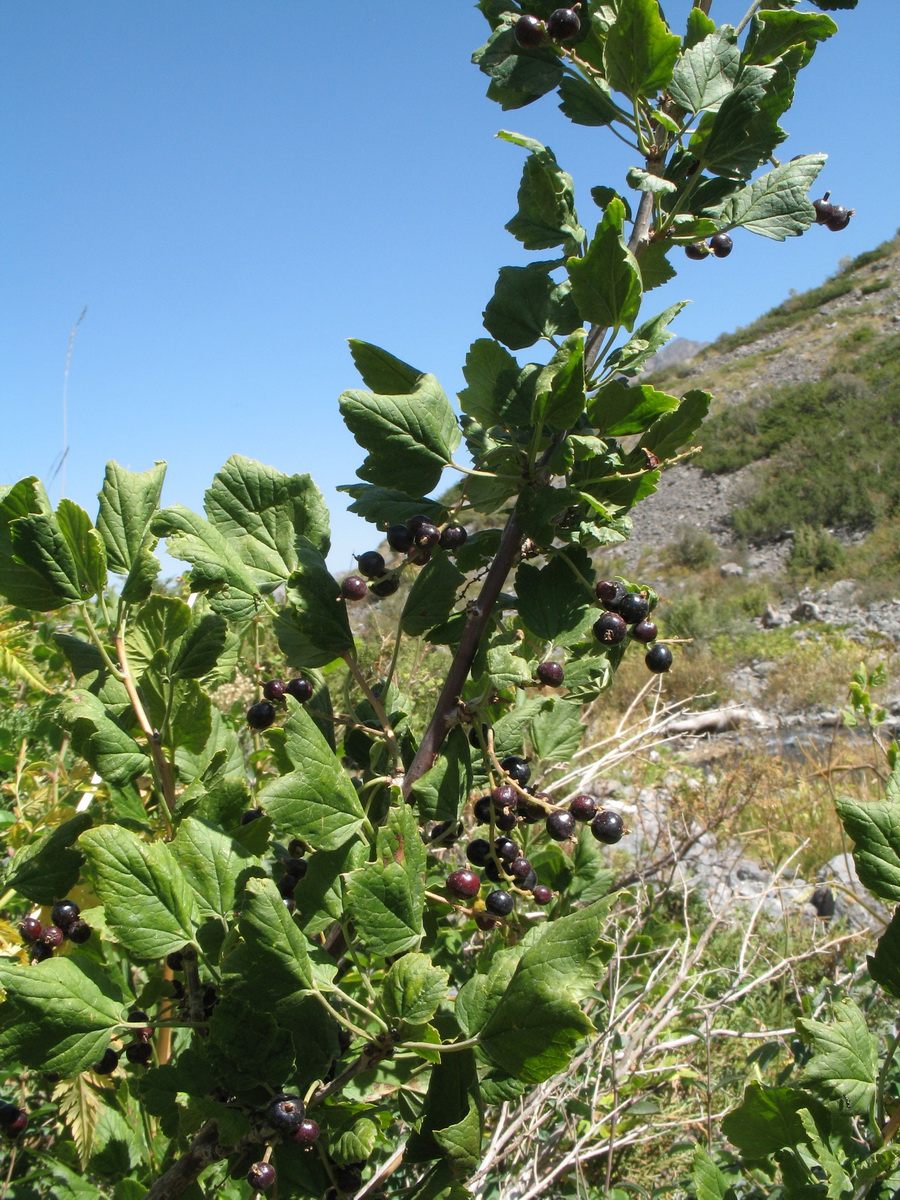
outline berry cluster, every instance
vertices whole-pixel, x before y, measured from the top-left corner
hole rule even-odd
[[[461,524],[448,524],[441,529],[423,514],[416,514],[404,523],[391,524],[386,533],[386,539],[391,549],[406,556],[407,563],[420,567],[430,561],[432,550],[438,546],[452,554],[467,541],[467,531]],[[382,554],[371,549],[356,557],[359,574],[346,576],[341,584],[341,596],[348,601],[362,600],[370,593],[380,598],[393,594],[399,588],[399,576],[396,570],[389,570]]]
[[[288,844],[288,858],[282,860],[283,873],[277,881],[276,885],[289,911],[293,912],[295,908],[294,894],[297,886],[307,873],[309,865],[308,861],[305,857],[307,846],[301,839],[295,838]]]
[[[688,258],[694,260],[701,260],[707,258],[710,254],[718,258],[726,258],[731,253],[733,246],[732,238],[726,233],[715,234],[708,242],[699,241],[685,246],[685,253]]]
[[[514,36],[519,46],[524,49],[534,49],[540,47],[548,39],[557,42],[571,39],[579,33],[581,26],[581,21],[575,10],[581,4],[577,4],[572,8],[559,8],[553,11],[546,22],[535,16],[526,14],[519,18],[514,27]]]
[[[658,632],[656,624],[649,619],[649,602],[642,593],[628,592],[622,582],[601,580],[595,587],[597,598],[606,611],[593,625],[594,636],[605,646],[613,646],[623,643],[630,632],[631,639],[646,645],[655,642]],[[670,669],[673,659],[672,653],[668,646],[657,644],[651,646],[645,657],[646,666],[654,673],[664,673]]]
[[[290,694],[299,704],[305,704],[313,695],[313,685],[304,677],[296,677],[285,682],[279,679],[268,680],[263,686],[263,695],[265,699],[250,706],[246,714],[247,724],[255,731],[264,731],[274,723],[277,713],[277,706],[284,707],[284,697]]]
[[[816,215],[816,224],[824,225],[831,231],[841,231],[847,227],[851,218],[856,211],[840,205],[835,205],[829,202],[830,192],[826,192],[822,198],[812,202]]]
[[[33,962],[39,962],[51,957],[53,952],[66,938],[76,944],[82,944],[88,941],[92,933],[92,929],[80,916],[80,908],[74,901],[64,900],[56,903],[51,910],[51,923],[43,927],[37,917],[27,916],[20,922],[19,929],[24,940],[31,945],[31,958]]]

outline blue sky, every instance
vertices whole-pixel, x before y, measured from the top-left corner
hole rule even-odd
[[[107,458],[139,471],[164,458],[169,464],[164,501],[201,508],[204,488],[230,453],[247,454],[287,472],[312,472],[332,507],[335,571],[378,540],[371,527],[348,515],[336,485],[353,482],[361,454],[338,418],[339,392],[358,385],[345,338],[370,340],[437,376],[451,395],[463,385],[460,369],[501,265],[527,260],[502,225],[513,214],[523,152],[493,138],[504,127],[547,142],[576,181],[583,224],[593,221],[589,187],[601,183],[621,187],[633,155],[607,133],[570,125],[550,98],[508,114],[484,97],[486,80],[470,63],[470,52],[485,39],[488,24],[467,0],[412,5],[406,0],[348,0],[331,7],[302,0],[158,0],[147,2],[8,0],[0,8],[0,226],[2,233],[0,396],[4,415],[0,483],[36,473],[46,481],[63,447],[63,383],[69,332],[85,305],[89,310],[76,335],[68,384],[68,452],[64,491],[93,514]],[[890,149],[900,8],[893,0],[861,0],[858,11],[833,14],[841,28],[801,76],[797,103],[783,123],[792,135],[778,156],[828,151],[821,185],[859,213],[841,235],[819,228],[781,245],[740,232],[728,261],[677,262],[679,278],[649,297],[646,317],[682,297],[694,300],[674,327],[686,339],[709,340],[828,276],[841,260],[894,235],[898,221],[896,157]],[[714,0],[712,16],[736,24],[749,0]],[[682,30],[689,0],[669,0],[663,7],[673,28]],[[61,475],[47,489],[58,499]]]

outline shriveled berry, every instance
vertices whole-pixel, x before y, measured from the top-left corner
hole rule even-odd
[[[370,585],[370,592],[374,595],[380,598],[385,598],[395,593],[399,589],[400,583],[400,578],[396,575],[390,575]]]
[[[341,582],[341,594],[344,600],[354,602],[364,599],[369,594],[369,589],[365,579],[359,575],[348,575]]]
[[[263,686],[263,695],[266,700],[274,702],[281,700],[285,694],[286,686],[283,680],[279,679],[273,679],[266,682]]]
[[[517,794],[514,787],[510,784],[501,784],[494,788],[490,794],[492,804],[496,810],[508,809],[516,804]]]
[[[572,8],[558,8],[552,12],[547,22],[547,32],[552,39],[557,41],[572,38],[579,32],[581,25],[580,19]]]
[[[627,626],[625,620],[617,613],[607,612],[594,623],[593,630],[594,637],[604,645],[615,645],[620,643],[625,639],[627,632]]]
[[[709,248],[705,242],[695,242],[684,247],[686,256],[690,259],[695,260],[702,260],[709,256],[710,252]]]
[[[541,905],[545,905],[551,902],[553,898],[553,892],[548,886],[539,884],[533,888],[532,893],[535,902]]]
[[[94,1072],[101,1075],[107,1075],[112,1073],[118,1065],[119,1061],[119,1053],[111,1047],[108,1047],[101,1058],[93,1067]]]
[[[480,879],[476,873],[465,868],[461,868],[451,873],[447,880],[447,888],[452,894],[462,899],[470,899],[477,895],[480,889]]]
[[[249,1185],[254,1189],[258,1191],[268,1190],[274,1182],[276,1177],[275,1169],[270,1162],[260,1161],[251,1165],[248,1170],[246,1178]]]
[[[40,944],[52,949],[59,947],[62,943],[64,936],[62,929],[55,925],[50,924],[42,929],[39,939]]]
[[[825,222],[827,228],[831,231],[840,231],[846,228],[853,214],[852,210],[848,210],[843,206],[835,205],[831,214]]]
[[[531,775],[530,769],[526,760],[520,756],[510,755],[501,760],[500,765],[502,769],[512,781],[523,787],[528,783]]]
[[[55,903],[51,911],[51,918],[52,924],[56,925],[66,932],[68,928],[78,917],[80,913],[80,908],[76,903],[70,900],[65,900]]]
[[[575,817],[568,811],[558,811],[552,813],[547,817],[546,828],[548,835],[556,841],[564,841],[571,837],[576,825]]]
[[[89,940],[92,935],[93,929],[88,923],[79,918],[72,923],[67,929],[65,934],[67,938],[76,944],[84,944]]]
[[[368,551],[356,557],[357,564],[360,574],[370,578],[379,578],[384,575],[386,570],[384,558],[378,551]]]
[[[658,635],[658,629],[655,623],[650,620],[643,620],[633,626],[631,633],[632,638],[644,644],[647,644],[654,641]]]
[[[441,533],[440,538],[440,544],[443,549],[450,551],[455,551],[466,543],[468,535],[466,529],[462,525],[456,524],[452,524],[445,527]]]
[[[649,650],[645,656],[645,662],[648,668],[654,673],[663,673],[668,672],[672,665],[673,659],[672,653],[668,646],[660,644],[656,644]]]
[[[471,841],[466,848],[466,856],[469,862],[474,866],[483,867],[488,861],[490,857],[490,844],[485,838],[476,838]]]
[[[245,811],[241,816],[240,823],[242,826],[247,825],[261,818],[265,815],[261,808],[254,808]]]
[[[252,705],[247,711],[246,720],[251,729],[261,731],[268,729],[274,722],[276,715],[276,711],[272,704],[267,701],[261,701]]]
[[[487,911],[496,916],[504,917],[509,915],[513,911],[514,905],[514,897],[508,892],[500,888],[489,893],[485,899],[485,907]]]
[[[478,824],[489,824],[493,807],[490,796],[482,796],[473,804],[473,814]]]
[[[440,541],[441,535],[440,531],[431,521],[425,521],[418,526],[413,535],[413,539],[416,546],[430,549],[437,545]]]
[[[35,917],[30,916],[23,918],[19,925],[20,932],[24,940],[28,942],[34,942],[39,939],[42,929],[41,922]]]
[[[277,1132],[287,1134],[295,1134],[305,1116],[305,1106],[300,1096],[282,1093],[272,1099],[265,1111],[265,1119],[269,1126]]]
[[[597,803],[594,797],[588,794],[579,794],[574,797],[570,803],[569,810],[572,815],[577,821],[584,822],[592,820],[597,810]]]
[[[620,815],[610,810],[602,810],[593,819],[591,825],[591,832],[596,839],[606,844],[614,844],[621,840],[624,833],[624,824]]]
[[[141,1042],[135,1042],[128,1044],[125,1048],[125,1056],[129,1063],[140,1066],[149,1066],[152,1059],[152,1049],[149,1044]]]
[[[549,660],[539,664],[536,669],[536,676],[540,683],[546,686],[554,687],[558,687],[562,685],[564,681],[564,668],[557,662]]]
[[[315,1120],[308,1118],[303,1119],[294,1134],[294,1141],[299,1145],[305,1147],[310,1146],[318,1139],[320,1131],[318,1124]]]
[[[409,550],[413,543],[413,538],[406,524],[399,523],[389,526],[386,535],[386,539],[390,548],[399,553],[405,553]]]
[[[521,48],[526,49],[536,48],[542,44],[546,35],[544,23],[538,17],[529,14],[521,16],[514,26],[514,34],[516,41]]]
[[[299,703],[303,704],[309,701],[313,693],[313,686],[310,681],[302,677],[295,677],[288,681],[285,689],[287,694]]]
[[[731,252],[733,248],[733,242],[731,237],[726,233],[715,234],[710,240],[709,247],[715,257],[722,258],[727,257]]]
[[[639,623],[649,614],[649,603],[646,597],[638,593],[626,593],[618,607],[618,615],[629,625]]]
[[[622,598],[627,594],[625,586],[620,581],[611,581],[601,580],[595,586],[595,592],[599,601],[609,611],[617,611]]]

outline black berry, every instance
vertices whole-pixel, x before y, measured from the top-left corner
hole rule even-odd
[[[484,867],[484,873],[486,878],[492,882],[497,883],[501,882],[504,877],[499,867],[493,858],[489,858]],[[508,873],[510,868],[504,866],[504,870]]]
[[[440,536],[440,546],[446,550],[451,551],[459,549],[467,540],[467,531],[463,526],[456,524],[452,524],[445,527]]]
[[[564,841],[571,837],[574,831],[576,823],[574,816],[568,811],[558,811],[550,814],[546,821],[546,829],[549,836],[556,841]]]
[[[78,905],[72,901],[68,900],[64,900],[56,903],[51,910],[51,920],[53,924],[59,927],[65,932],[67,931],[69,926],[77,919],[80,913],[80,909]]]
[[[490,844],[486,839],[480,838],[476,838],[471,841],[466,848],[466,857],[471,864],[478,867],[483,867],[488,861],[490,857]]]
[[[23,919],[19,925],[19,930],[24,940],[28,942],[36,942],[41,935],[42,927],[39,920],[31,915]]]
[[[485,907],[487,911],[496,916],[504,917],[509,915],[512,911],[514,907],[514,897],[508,892],[500,888],[489,893],[485,899]]]
[[[688,258],[694,260],[702,260],[706,258],[710,252],[709,248],[705,242],[696,242],[685,246],[685,253]]]
[[[294,1134],[294,1142],[304,1147],[310,1146],[318,1139],[320,1130],[317,1122],[309,1118],[305,1118],[300,1124]]]
[[[480,880],[477,874],[470,870],[462,868],[453,872],[447,877],[447,888],[452,894],[462,899],[470,899],[477,895],[480,889]]]
[[[282,699],[286,690],[286,685],[281,679],[273,679],[266,682],[263,686],[263,695],[266,700],[274,702]]]
[[[726,233],[715,234],[710,240],[709,246],[714,256],[721,258],[725,258],[731,253],[733,246],[732,238]]]
[[[496,918],[485,912],[480,912],[475,914],[475,920],[477,927],[481,930],[486,932],[496,928],[499,922]]]
[[[645,662],[648,668],[654,673],[665,673],[672,667],[673,657],[670,647],[660,644],[652,646],[645,656]]]
[[[95,1073],[103,1075],[111,1074],[115,1070],[118,1065],[119,1059],[119,1053],[115,1051],[111,1046],[104,1053],[100,1060],[94,1065],[93,1069]]]
[[[626,638],[627,628],[625,620],[618,613],[607,612],[596,621],[593,626],[593,633],[596,639],[605,645],[615,645],[620,643]]]
[[[618,607],[621,601],[627,593],[623,583],[616,581],[600,581],[594,586],[598,601],[609,611],[618,611]]]
[[[358,575],[349,575],[344,578],[341,583],[341,594],[343,598],[348,601],[358,601],[363,599],[368,595],[369,589],[365,579]]]
[[[516,827],[518,820],[515,810],[503,810],[495,814],[495,824],[496,828],[507,833]]]
[[[37,963],[44,961],[53,956],[53,948],[40,940],[32,945],[30,956],[32,962]]]
[[[309,868],[309,864],[307,860],[303,858],[293,858],[284,861],[283,865],[285,874],[298,881],[304,878]]]
[[[407,519],[406,526],[413,539],[415,539],[417,533],[423,525],[430,525],[434,523],[428,517],[423,514],[417,514]]]
[[[647,620],[643,620],[633,626],[631,633],[632,638],[642,643],[647,644],[654,641],[659,633],[656,625],[653,621]]]
[[[436,825],[431,831],[429,839],[432,844],[437,843],[443,846],[448,847],[453,846],[462,831],[462,826],[458,821],[452,820],[447,820]]]
[[[394,594],[398,589],[400,585],[399,576],[393,575],[384,578],[375,583],[370,585],[370,590],[372,594],[380,598],[384,598]]]
[[[413,539],[416,546],[423,548],[431,549],[440,542],[441,535],[440,531],[434,524],[429,521],[423,521],[417,528],[413,535]]]
[[[262,809],[258,808],[253,808],[244,812],[241,817],[240,822],[242,826],[249,824],[256,820],[261,818],[265,815]]]
[[[246,720],[251,729],[258,731],[266,730],[274,723],[276,711],[273,705],[267,701],[260,701],[251,706],[247,711]]]
[[[490,796],[482,796],[473,804],[473,814],[478,824],[489,824],[493,807]]]
[[[353,1194],[360,1189],[362,1182],[361,1164],[351,1164],[347,1166],[337,1166],[333,1168],[335,1180],[341,1192]]]
[[[526,760],[518,756],[509,756],[501,760],[500,766],[511,780],[523,787],[527,784],[531,776],[531,772]],[[515,799],[515,793],[512,798],[508,803],[512,803]]]
[[[639,593],[627,593],[620,602],[617,612],[627,624],[631,625],[639,623],[649,614],[649,601]]]
[[[578,15],[571,8],[558,8],[552,13],[547,22],[547,33],[554,40],[565,40],[573,37],[579,32],[581,25]]]
[[[299,1096],[291,1094],[280,1094],[271,1101],[265,1112],[265,1119],[269,1126],[277,1132],[287,1134],[295,1134],[305,1116],[305,1107],[302,1100]]]
[[[285,873],[276,881],[276,886],[283,899],[292,899],[298,880],[294,877]]]
[[[16,1137],[26,1128],[28,1119],[27,1113],[16,1105],[6,1101],[0,1101],[0,1128],[10,1137]]]
[[[405,553],[409,550],[413,543],[413,538],[406,524],[398,524],[390,525],[387,531],[386,538],[389,546],[395,551],[399,553]]]
[[[831,214],[825,222],[827,228],[832,231],[840,231],[846,228],[853,214],[852,211],[847,209],[843,206],[835,205]]]
[[[408,562],[415,566],[425,566],[431,559],[431,547],[414,545],[408,553]]]
[[[491,802],[496,810],[508,809],[516,804],[517,794],[514,787],[509,784],[503,784],[494,788],[491,793]]]
[[[299,703],[304,704],[312,697],[313,691],[313,687],[309,680],[302,677],[295,677],[288,681],[285,687],[285,692]]]
[[[39,943],[51,949],[57,948],[61,945],[64,938],[63,931],[58,926],[50,924],[42,929],[39,939]]]
[[[301,858],[305,855],[307,848],[306,844],[302,839],[294,838],[288,843],[288,853],[291,858]]]
[[[495,839],[494,847],[496,853],[503,861],[508,863],[513,861],[520,856],[521,852],[520,848],[514,840],[504,836],[500,836]]]
[[[481,742],[479,739],[479,732],[474,726],[469,733],[469,741],[472,746],[477,749],[481,749],[482,741],[486,746],[488,743],[489,725],[485,724],[481,724]]]
[[[518,882],[527,877],[532,870],[532,865],[529,859],[522,856],[512,861],[509,865],[508,869],[510,873]]]
[[[536,903],[543,905],[548,904],[553,898],[553,892],[548,886],[539,884],[533,888],[532,894]]]
[[[821,225],[826,224],[833,214],[835,206],[827,202],[831,192],[827,192],[823,198],[813,201],[813,205],[816,215],[816,223]]]
[[[90,938],[93,931],[91,926],[86,922],[79,918],[72,923],[66,931],[66,937],[76,944],[85,944]]]
[[[184,966],[184,956],[182,951],[177,950],[169,953],[166,957],[166,965],[174,972],[179,972],[183,970]]]
[[[592,820],[597,810],[597,803],[593,796],[586,794],[581,794],[574,797],[570,803],[569,810],[573,817],[578,821],[584,822]]]
[[[536,676],[540,683],[546,686],[554,687],[558,687],[562,685],[564,681],[564,669],[559,663],[550,660],[540,663],[536,669]]]
[[[129,1063],[140,1066],[149,1066],[152,1058],[152,1049],[149,1044],[141,1042],[133,1042],[125,1047],[125,1056]]]
[[[384,575],[386,570],[384,558],[378,551],[368,551],[356,557],[358,568],[360,573],[368,578],[379,578]]]
[[[537,872],[532,868],[518,883],[519,887],[524,891],[532,891],[538,882]]]
[[[274,1183],[276,1176],[275,1168],[269,1163],[262,1160],[251,1165],[247,1173],[246,1179],[252,1188],[259,1191],[267,1190]]]
[[[519,46],[525,49],[536,48],[542,44],[546,36],[544,24],[540,19],[532,15],[522,15],[514,26],[514,36]]]
[[[596,814],[591,824],[591,832],[596,839],[606,844],[614,844],[621,840],[624,833],[624,824],[620,815],[610,810],[604,810]]]

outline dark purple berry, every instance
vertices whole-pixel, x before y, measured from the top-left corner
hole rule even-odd
[[[286,686],[282,680],[278,679],[273,679],[266,682],[263,686],[263,695],[266,700],[274,702],[281,700],[285,694]]]
[[[577,821],[584,822],[592,820],[597,810],[597,804],[595,798],[588,794],[579,794],[574,797],[570,803],[569,808],[570,813]]]
[[[414,545],[410,550],[407,557],[409,563],[415,566],[425,566],[431,559],[432,553],[431,548],[424,546],[420,546]]]
[[[43,928],[40,935],[39,942],[50,949],[58,948],[62,943],[64,936],[62,929],[55,925],[51,924]]]
[[[265,815],[261,808],[253,808],[244,812],[241,817],[240,822],[242,826],[247,825],[261,818]]]
[[[452,894],[461,899],[470,899],[477,895],[480,889],[480,879],[476,873],[464,867],[453,872],[447,877],[447,888]]]
[[[559,8],[553,11],[547,22],[547,33],[555,41],[565,40],[573,37],[579,32],[581,25],[580,19],[573,9],[567,8]]]
[[[482,931],[487,932],[497,927],[499,923],[498,919],[485,912],[480,912],[475,914],[475,921],[478,928]]]
[[[378,551],[368,551],[356,557],[359,573],[369,578],[379,578],[384,575],[386,570],[384,558]]]
[[[714,256],[721,258],[725,258],[731,253],[733,246],[732,238],[726,233],[720,233],[715,235],[710,239],[709,246]]]
[[[514,905],[514,898],[510,893],[502,889],[498,889],[489,893],[485,899],[485,907],[487,911],[496,916],[503,917],[507,916],[513,911]]]
[[[288,845],[288,853],[291,858],[301,858],[305,855],[307,848],[306,843],[301,839],[297,838],[293,838]]]
[[[686,256],[690,259],[699,261],[704,259],[708,256],[710,252],[709,248],[705,242],[695,242],[684,247]]]
[[[493,807],[490,796],[482,796],[473,804],[473,814],[478,824],[489,824]]]
[[[423,548],[431,549],[440,542],[441,535],[440,531],[434,524],[429,521],[425,521],[419,525],[413,535],[413,539],[416,546]]]
[[[283,899],[292,899],[298,882],[297,878],[285,873],[276,882],[276,886],[279,893]]]
[[[486,724],[481,724],[481,737],[482,741],[479,741],[479,732],[474,726],[469,733],[469,741],[471,746],[476,749],[480,749],[483,741],[484,745],[488,745],[489,726]]]
[[[546,821],[546,829],[549,836],[556,841],[564,841],[571,837],[576,825],[575,817],[568,811],[558,811],[550,814]]]
[[[364,599],[369,594],[369,589],[365,579],[361,576],[357,575],[348,575],[341,581],[341,595],[344,600],[354,602]]]
[[[507,809],[515,805],[517,800],[517,794],[515,788],[510,784],[501,784],[494,788],[490,794],[491,802],[496,810],[500,810]]]
[[[313,693],[313,686],[310,681],[302,677],[295,677],[288,681],[285,687],[286,693],[299,703],[303,704],[308,702]]]
[[[537,872],[532,868],[522,879],[518,881],[518,886],[524,891],[532,891],[538,882]]]
[[[827,192],[823,198],[813,201],[813,205],[816,215],[816,223],[821,225],[826,224],[833,214],[834,210],[834,206],[827,201],[831,193]]]
[[[500,836],[495,839],[494,847],[496,853],[500,859],[507,863],[510,863],[520,856],[521,852],[520,848],[514,840],[504,836]]]
[[[647,644],[655,640],[658,634],[658,630],[656,625],[653,621],[647,620],[643,620],[633,626],[631,633],[632,638],[644,644]]]
[[[645,662],[648,668],[654,673],[663,673],[668,672],[672,665],[673,659],[672,653],[668,646],[660,644],[656,644],[649,650],[645,656]]]
[[[293,858],[284,861],[283,864],[285,874],[298,881],[304,878],[309,868],[309,864],[307,860],[303,858]]]
[[[265,1112],[265,1119],[269,1126],[277,1132],[287,1134],[295,1134],[305,1116],[305,1105],[299,1096],[291,1094],[280,1094],[272,1099]]]
[[[840,231],[846,228],[854,212],[843,207],[845,206],[835,205],[831,214],[825,223],[827,228],[832,231]]]
[[[92,928],[88,923],[81,919],[76,919],[69,927],[66,931],[66,937],[74,943],[79,945],[87,942],[90,938],[93,932]]]
[[[148,1041],[152,1035],[152,1029],[146,1024],[150,1019],[148,1014],[142,1010],[133,1009],[129,1012],[128,1019],[129,1024],[143,1024],[142,1028],[132,1031],[133,1038],[144,1041]]]
[[[649,601],[639,593],[626,593],[619,604],[617,612],[629,626],[641,622],[649,613]]]
[[[596,839],[606,844],[614,844],[621,840],[624,833],[624,824],[620,815],[610,810],[601,810],[594,818],[591,824],[591,832]]]
[[[467,859],[473,866],[482,867],[487,863],[490,857],[490,844],[486,839],[480,838],[476,838],[471,841],[466,848],[466,855]]]
[[[539,664],[536,669],[536,676],[540,683],[546,686],[554,687],[558,687],[562,685],[564,681],[564,669],[559,663],[549,660]]]
[[[361,1164],[351,1164],[347,1166],[337,1166],[333,1168],[335,1180],[340,1191],[349,1194],[354,1194],[360,1189],[362,1182]]]
[[[64,900],[56,903],[51,910],[51,922],[66,932],[68,928],[78,917],[80,913],[80,908],[75,902],[68,900]]]
[[[251,729],[261,731],[268,729],[274,722],[276,715],[276,711],[272,704],[267,701],[260,701],[251,706],[247,711],[246,720]]]
[[[294,1141],[299,1145],[305,1147],[311,1146],[318,1138],[320,1130],[316,1121],[306,1117],[300,1124],[294,1134]]]
[[[518,756],[512,755],[504,758],[500,763],[501,768],[512,781],[523,787],[527,784],[531,776],[531,772],[526,760]],[[515,799],[514,793],[513,798],[506,803],[513,803]]]
[[[152,1059],[152,1049],[149,1044],[141,1042],[134,1042],[127,1045],[124,1050],[127,1061],[133,1065],[144,1066],[149,1066]]]
[[[10,1137],[16,1137],[23,1132],[27,1125],[28,1117],[26,1112],[18,1106],[6,1101],[0,1101],[0,1128]]]
[[[370,592],[377,597],[384,598],[394,594],[398,589],[400,585],[400,578],[396,575],[390,575],[370,585]]]
[[[484,865],[484,873],[486,878],[490,881],[496,883],[503,881],[505,877],[497,863],[492,857]],[[503,870],[509,874],[509,868],[504,865]]]
[[[269,1163],[262,1160],[251,1165],[246,1176],[247,1181],[252,1188],[258,1191],[268,1190],[274,1182],[276,1177],[275,1168]]]
[[[39,940],[31,946],[30,956],[32,963],[38,963],[46,960],[52,957],[53,953],[53,948]]]
[[[598,601],[609,611],[618,611],[619,604],[627,592],[623,584],[618,581],[600,581],[594,586]]]
[[[94,1065],[93,1069],[95,1073],[103,1075],[111,1074],[117,1068],[119,1061],[119,1053],[110,1046],[104,1053],[100,1060]]]
[[[496,813],[495,818],[495,825],[497,829],[504,832],[508,832],[516,827],[518,820],[515,810],[503,810]]]
[[[429,517],[422,514],[417,514],[407,519],[406,526],[413,539],[415,539],[416,534],[423,525],[433,524]]]
[[[406,524],[396,523],[398,524],[391,525],[387,531],[386,539],[390,548],[399,553],[405,553],[409,550],[413,543],[413,538]]]
[[[547,905],[553,898],[553,892],[548,886],[539,884],[533,888],[532,893],[535,902],[541,905]]]
[[[525,49],[538,48],[543,42],[546,35],[544,24],[538,17],[531,15],[522,15],[514,26],[514,34],[516,41],[521,48]]]
[[[509,864],[508,869],[509,872],[518,882],[527,877],[532,870],[532,864],[526,857],[518,857]]]
[[[30,916],[23,918],[19,925],[20,932],[24,940],[28,942],[34,942],[39,939],[42,929],[41,922],[35,917]]]
[[[605,645],[615,645],[620,643],[626,638],[627,628],[625,620],[618,613],[607,612],[596,621],[593,626],[593,633],[595,638]]]
[[[183,951],[177,950],[169,953],[166,957],[166,965],[174,972],[181,972],[184,968],[184,956]]]
[[[450,551],[455,551],[465,544],[468,536],[464,526],[457,524],[452,524],[445,527],[440,536],[440,544],[443,549]]]

